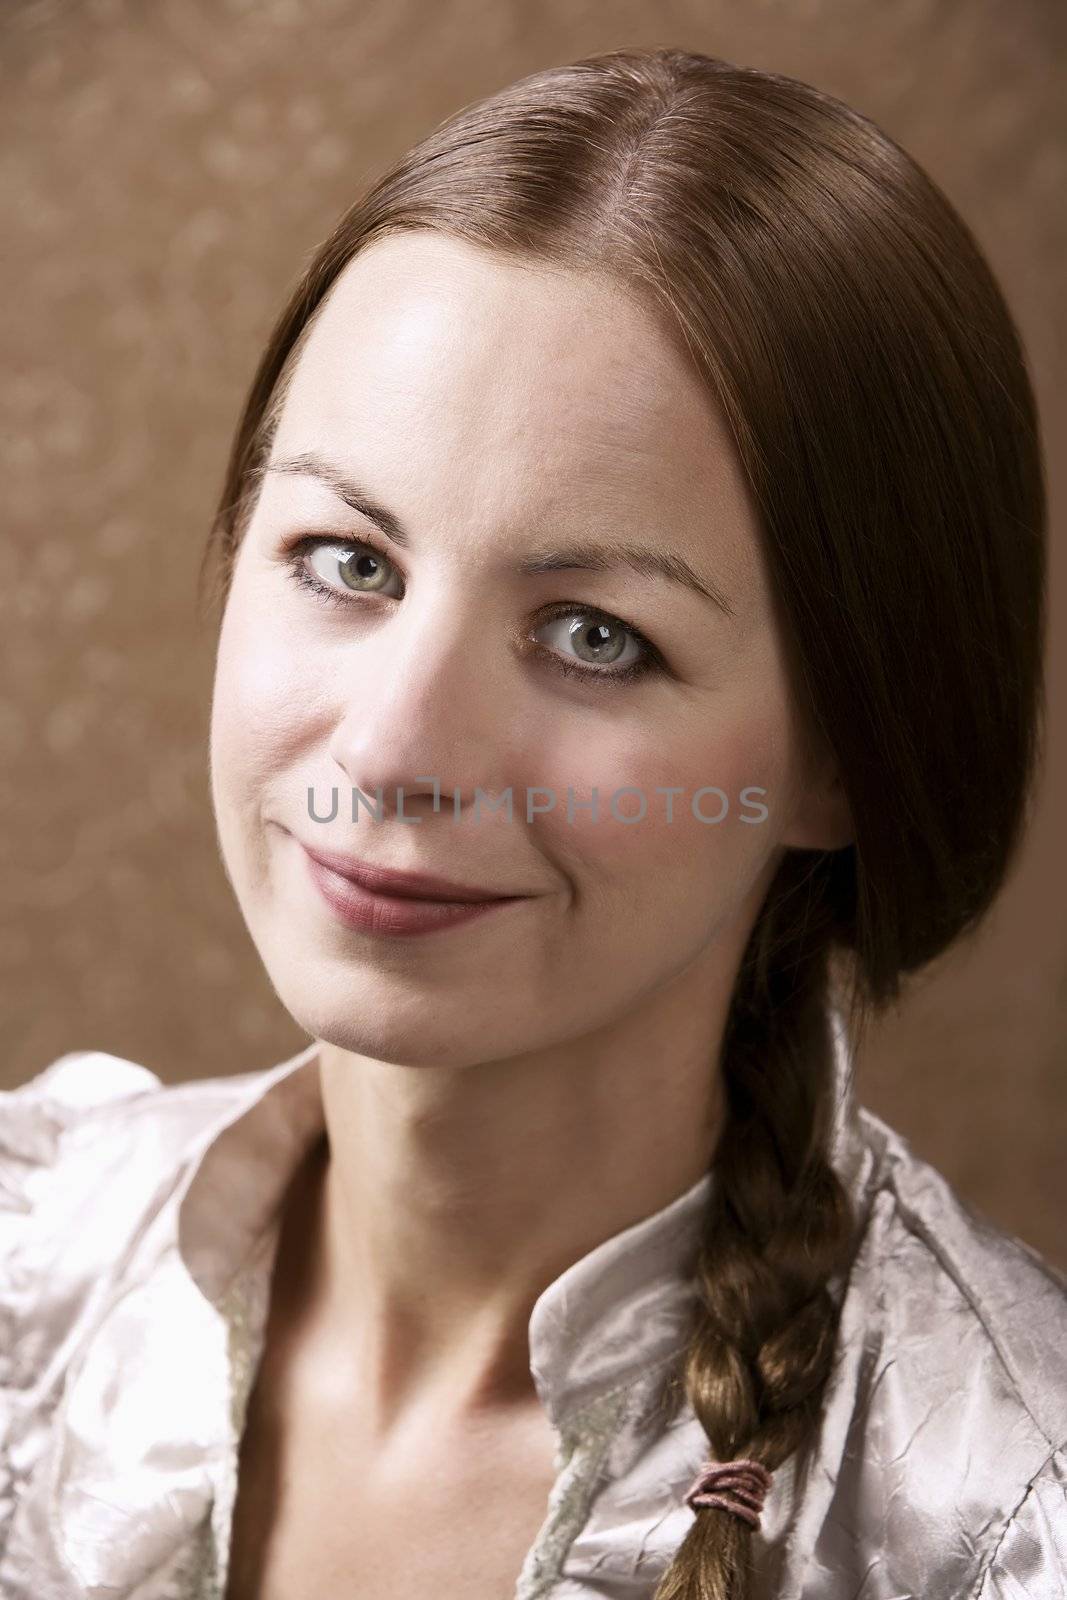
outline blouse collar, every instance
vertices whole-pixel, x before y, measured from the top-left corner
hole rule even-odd
[[[715,1175],[710,1170],[664,1207],[592,1248],[555,1278],[536,1299],[529,1320],[530,1367],[536,1390],[550,1420],[558,1427],[597,1396],[676,1354],[687,1341],[696,1289],[693,1279],[703,1217]],[[283,1195],[297,1164],[325,1131],[318,1042],[314,1040],[279,1066],[239,1078],[209,1080],[211,1088],[230,1089],[231,1101],[208,1128],[177,1211],[178,1249],[190,1277],[207,1300],[217,1308],[263,1234],[276,1224]],[[836,1104],[831,1158],[847,1185],[853,1185],[863,1153],[853,1083],[853,1063],[842,1020],[832,1011]]]
[[[530,1368],[537,1392],[549,1418],[557,1427],[601,1393],[651,1365],[666,1360],[685,1343],[693,1291],[691,1283],[704,1208],[713,1182],[710,1171],[661,1209],[596,1246],[564,1270],[537,1296],[529,1320]],[[193,1282],[212,1305],[220,1309],[234,1280],[267,1230],[276,1226],[284,1193],[296,1166],[325,1131],[318,1044],[314,1041],[281,1065],[241,1080],[235,1102],[208,1131],[178,1209],[178,1252]]]
[[[156,1105],[182,1167],[169,1204],[145,1232],[136,1268],[72,1375],[51,1459],[24,1506],[18,1546],[9,1548],[6,1561],[39,1577],[38,1592],[68,1592],[72,1576],[88,1600],[139,1592],[145,1575],[184,1561],[189,1536],[210,1509],[216,1546],[227,1538],[226,1516],[233,1492],[233,1390],[224,1354],[235,1290],[279,1219],[282,1196],[299,1161],[325,1130],[316,1041],[268,1071],[177,1084]],[[608,1429],[633,1380],[646,1378],[685,1346],[696,1287],[692,1272],[713,1171],[657,1212],[601,1243],[563,1271],[536,1299],[529,1322],[530,1371],[550,1421],[576,1445]],[[869,1160],[852,1097],[851,1059],[836,1029],[837,1107],[833,1159],[846,1183],[855,1187],[860,1164]],[[200,1375],[192,1387],[173,1378],[187,1369]],[[569,1459],[576,1473],[584,1458],[579,1448]]]

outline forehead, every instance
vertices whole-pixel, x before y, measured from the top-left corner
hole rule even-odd
[[[690,361],[651,309],[603,278],[512,259],[424,229],[375,241],[348,264],[330,290],[293,371],[272,454],[318,451],[366,476],[382,475],[381,491],[421,509],[431,489],[441,515],[483,506],[501,517],[576,505],[625,514],[631,527],[651,515],[671,522],[674,541],[715,529],[720,555],[731,545],[733,564],[751,561],[753,508],[724,418]]]

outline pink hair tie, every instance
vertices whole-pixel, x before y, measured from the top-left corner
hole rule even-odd
[[[722,1463],[707,1461],[701,1469],[685,1497],[685,1503],[695,1509],[714,1507],[733,1513],[758,1529],[765,1496],[772,1482],[772,1474],[763,1464],[752,1459],[740,1459]]]

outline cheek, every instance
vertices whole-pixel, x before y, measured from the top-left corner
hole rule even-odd
[[[306,651],[296,650],[287,642],[283,628],[263,626],[263,609],[252,604],[252,597],[234,593],[224,616],[216,659],[211,726],[212,760],[221,789],[238,795],[245,786],[286,765],[314,715],[314,684],[322,675],[316,673]]]
[[[556,807],[539,820],[551,834],[551,851],[572,863],[575,877],[606,892],[621,885],[636,901],[659,897],[678,903],[679,890],[701,881],[715,900],[731,901],[745,894],[775,846],[785,795],[789,742],[784,710],[773,698],[766,703],[710,707],[700,716],[646,730],[628,729],[624,737],[608,727],[570,751],[570,764],[556,760],[553,775],[540,780],[555,791]],[[574,787],[573,824],[567,818],[567,785]],[[596,821],[589,806],[594,785],[598,791]],[[617,795],[613,814],[611,794],[622,789],[639,791]]]

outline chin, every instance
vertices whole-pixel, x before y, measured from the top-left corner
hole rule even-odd
[[[283,970],[267,971],[278,999],[297,1025],[310,1036],[353,1055],[410,1067],[465,1067],[497,1055],[516,1054],[523,1019],[513,1008],[506,1019],[494,1018],[491,997],[453,987],[450,997],[443,999],[405,985],[396,975],[351,972],[329,975],[286,963]],[[479,999],[485,1006],[485,1015],[480,1014]]]

